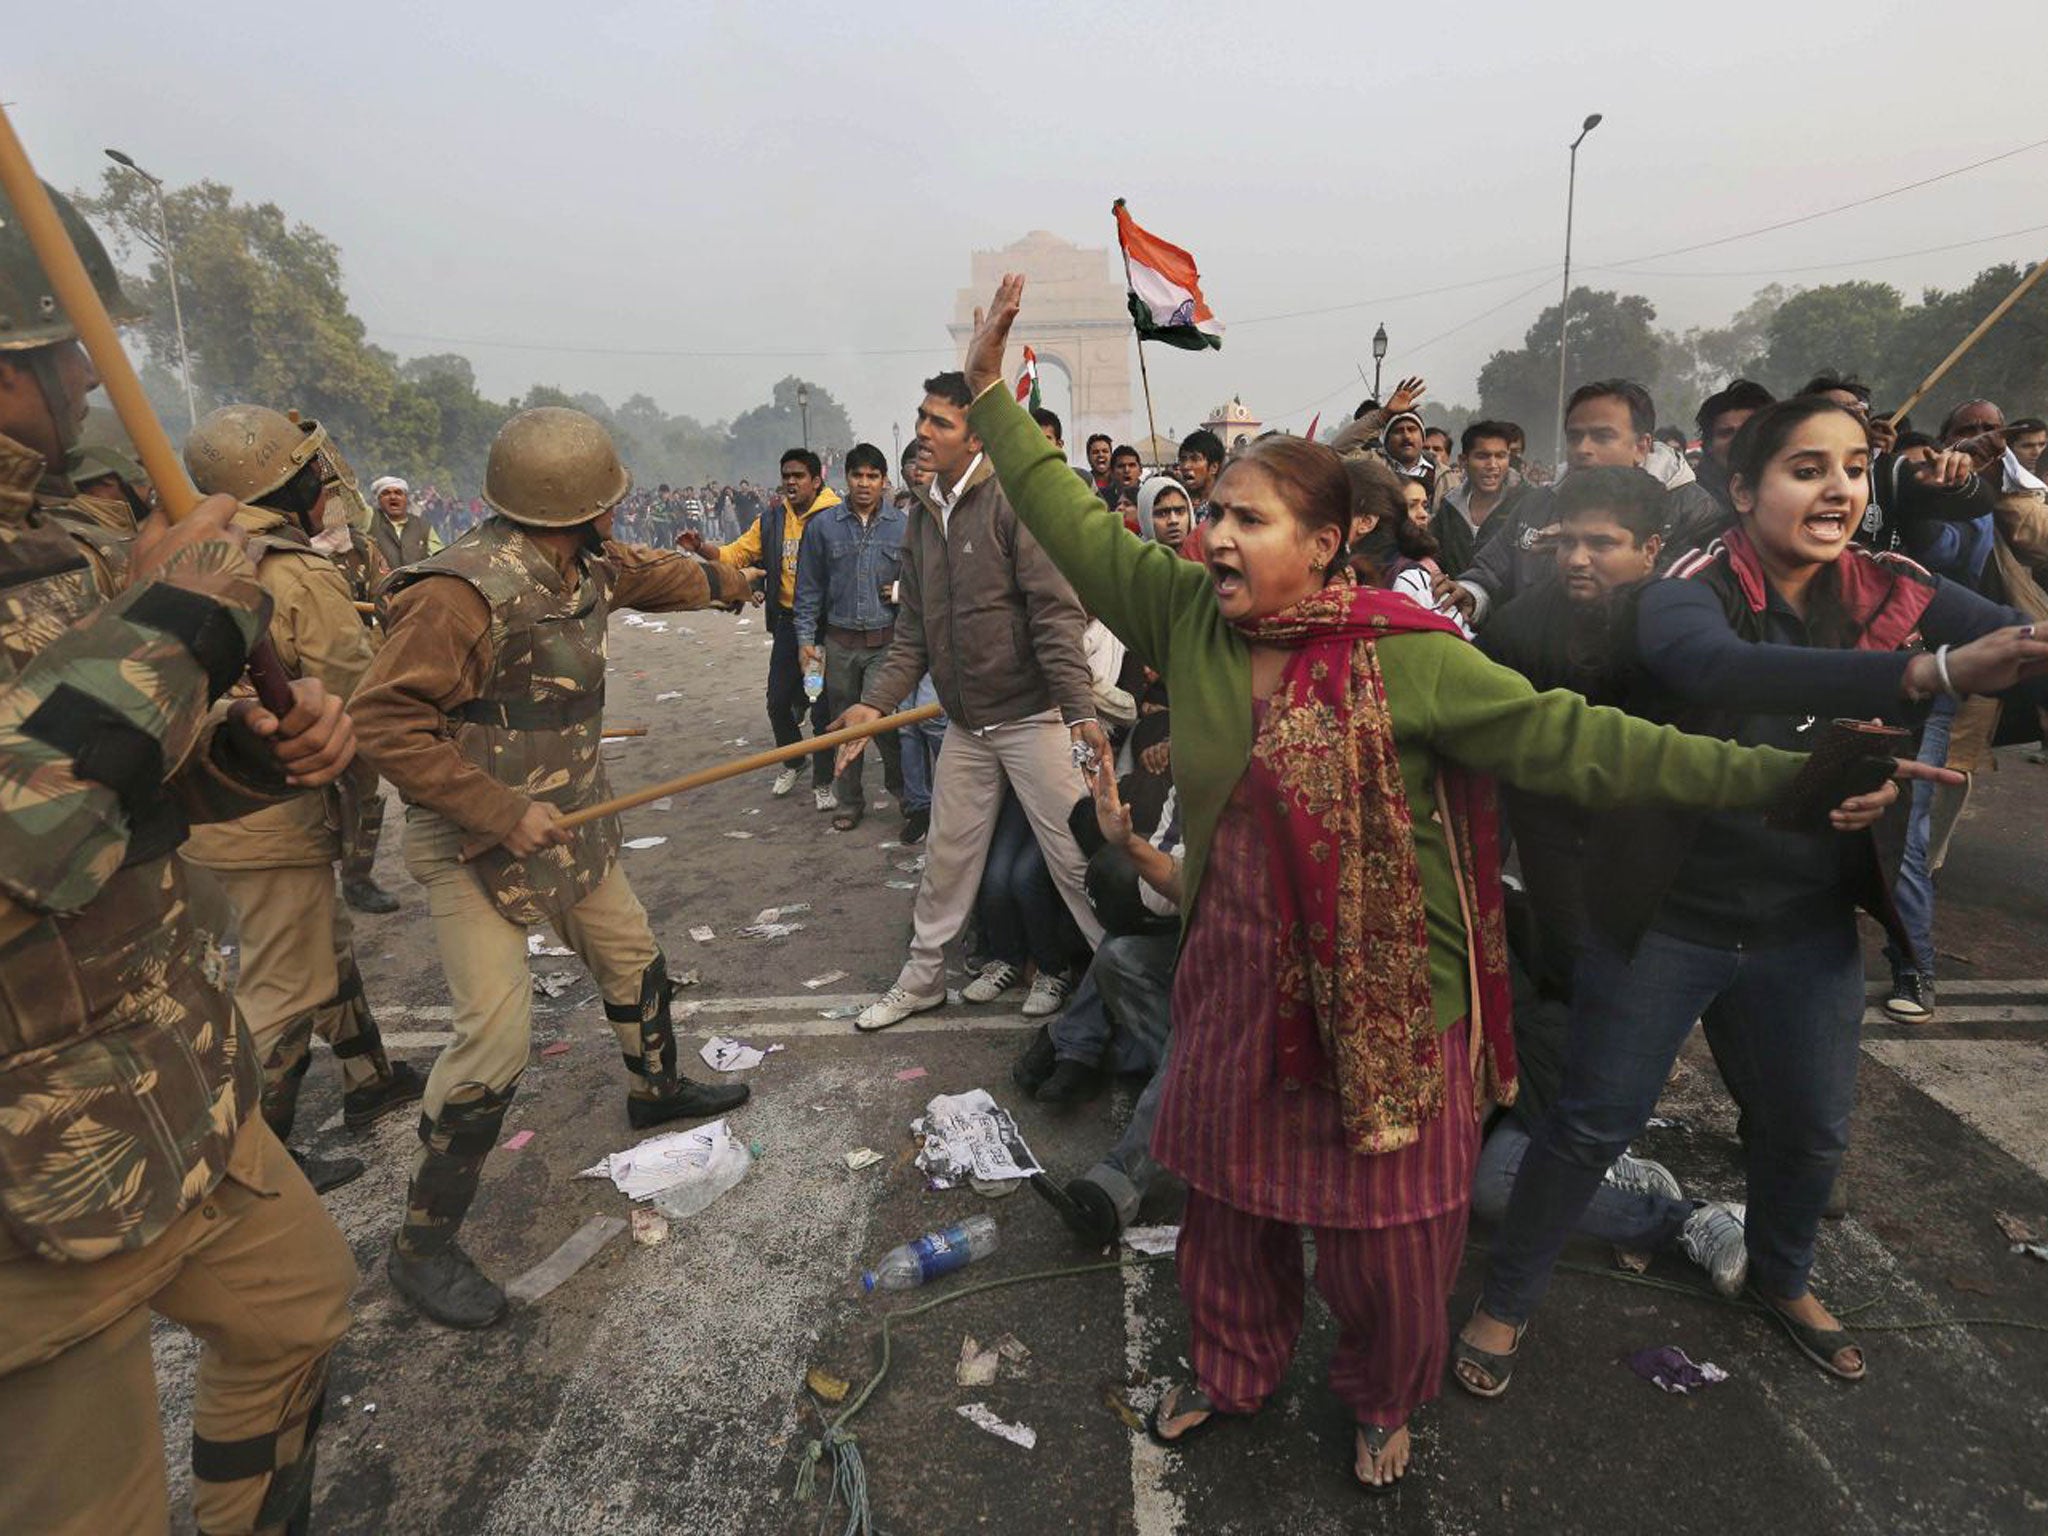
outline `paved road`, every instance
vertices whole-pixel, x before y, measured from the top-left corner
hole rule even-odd
[[[1420,1416],[1417,1466],[1397,1496],[1370,1501],[1349,1482],[1349,1430],[1322,1380],[1333,1329],[1315,1302],[1295,1370],[1267,1412],[1170,1459],[1128,1428],[1111,1400],[1141,1412],[1182,1364],[1186,1336],[1169,1263],[1073,1276],[971,1296],[902,1327],[888,1377],[856,1424],[880,1532],[925,1533],[1643,1530],[2039,1530],[2048,1517],[2048,1265],[2008,1254],[1992,1212],[2048,1217],[2048,900],[2041,883],[2048,772],[2012,757],[1978,792],[1944,878],[1944,1020],[1918,1032],[1872,1022],[1848,1176],[1854,1209],[1822,1233],[1818,1285],[1864,1320],[1939,1325],[1871,1334],[1872,1378],[1853,1388],[1822,1377],[1759,1320],[1692,1293],[1625,1284],[1602,1252],[1576,1251],[1533,1332],[1513,1392],[1493,1405],[1452,1393]],[[412,1129],[392,1122],[358,1143],[373,1171],[330,1199],[364,1269],[355,1329],[337,1355],[318,1489],[325,1531],[760,1534],[820,1530],[820,1508],[791,1492],[816,1420],[799,1399],[808,1367],[860,1381],[873,1370],[884,1303],[858,1297],[852,1277],[897,1241],[981,1209],[998,1216],[1003,1250],[972,1274],[977,1281],[1090,1262],[1028,1191],[994,1204],[968,1191],[926,1193],[908,1162],[907,1124],[932,1093],[984,1086],[1013,1107],[1039,1157],[1058,1171],[1085,1166],[1129,1108],[1120,1095],[1062,1116],[1018,1098],[1006,1074],[1027,1036],[1015,1012],[954,1009],[869,1040],[819,1013],[888,983],[900,958],[910,900],[893,813],[834,836],[803,794],[775,802],[763,774],[630,816],[627,833],[670,840],[623,856],[677,970],[698,969],[693,1027],[784,1047],[750,1075],[756,1098],[732,1123],[762,1154],[746,1182],[653,1248],[618,1239],[569,1284],[482,1337],[442,1332],[393,1302],[378,1256],[398,1216]],[[484,1265],[505,1277],[541,1260],[592,1214],[624,1215],[625,1198],[576,1172],[629,1142],[616,1049],[586,984],[537,1006],[537,1053],[506,1130],[536,1133],[523,1150],[495,1154],[465,1236]],[[621,786],[688,771],[765,743],[760,624],[703,614],[613,629],[612,721],[649,723],[651,737],[611,748]],[[371,996],[403,1053],[424,1065],[446,1030],[447,1002],[418,890],[404,878],[396,817],[379,873],[407,899],[400,915],[363,921],[360,942]],[[1640,1147],[1706,1195],[1739,1195],[1731,1110],[1705,1054]],[[1731,1380],[1694,1397],[1664,1397],[1622,1364],[1633,1350],[1672,1342],[1727,1369]],[[1007,1333],[1031,1350],[1022,1372],[969,1391],[953,1381],[961,1340]],[[168,1444],[183,1444],[192,1352],[187,1340],[159,1330]],[[316,1064],[306,1118],[322,1148],[344,1147],[333,1068]],[[760,907],[808,901],[805,931],[779,942],[735,937]],[[1031,1451],[995,1439],[954,1412],[970,1400],[1038,1433]],[[1691,1287],[1695,1274],[1660,1258],[1650,1278]],[[852,1174],[842,1154],[865,1145],[887,1161]],[[2036,1329],[1951,1326],[1965,1317],[2020,1318]],[[1451,1311],[1469,1308],[1475,1281],[1469,1265]]]

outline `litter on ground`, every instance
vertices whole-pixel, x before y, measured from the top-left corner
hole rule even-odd
[[[1023,1425],[1006,1422],[996,1415],[986,1404],[977,1402],[957,1406],[956,1412],[971,1423],[989,1433],[1028,1450],[1035,1448],[1037,1441],[1036,1431]]]

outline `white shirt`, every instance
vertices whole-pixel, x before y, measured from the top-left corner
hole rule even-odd
[[[933,487],[940,514],[942,533],[947,532],[952,509],[957,503],[965,487],[982,463],[984,455],[978,452],[956,483],[947,491],[934,479]]]

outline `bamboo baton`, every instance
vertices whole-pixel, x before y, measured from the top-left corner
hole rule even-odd
[[[1999,320],[2014,307],[2048,270],[2048,261],[2036,263],[2009,295],[1974,328],[1924,379],[1904,402],[1889,413],[1889,419],[1894,427]]]
[[[648,803],[659,798],[699,788],[769,766],[793,760],[927,720],[942,713],[942,707],[935,703],[883,717],[866,725],[846,728],[726,763],[630,793],[563,816],[557,825],[571,828]],[[466,863],[497,844],[493,842],[474,843],[462,849],[461,858]]]
[[[0,106],[0,181],[55,295],[78,335],[143,463],[168,518],[174,523],[189,513],[199,500],[198,493],[153,411],[102,302],[5,112]],[[289,678],[265,633],[249,651],[248,674],[264,707],[281,719],[291,711],[294,702]]]
[[[603,728],[601,735],[603,740],[608,740],[645,737],[650,733],[646,725]]]

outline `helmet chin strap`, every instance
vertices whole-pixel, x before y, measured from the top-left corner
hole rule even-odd
[[[57,346],[45,346],[30,351],[24,360],[42,396],[53,439],[58,449],[58,462],[48,467],[51,473],[66,473],[65,461],[81,436],[81,428],[69,406],[71,402],[56,361]]]

